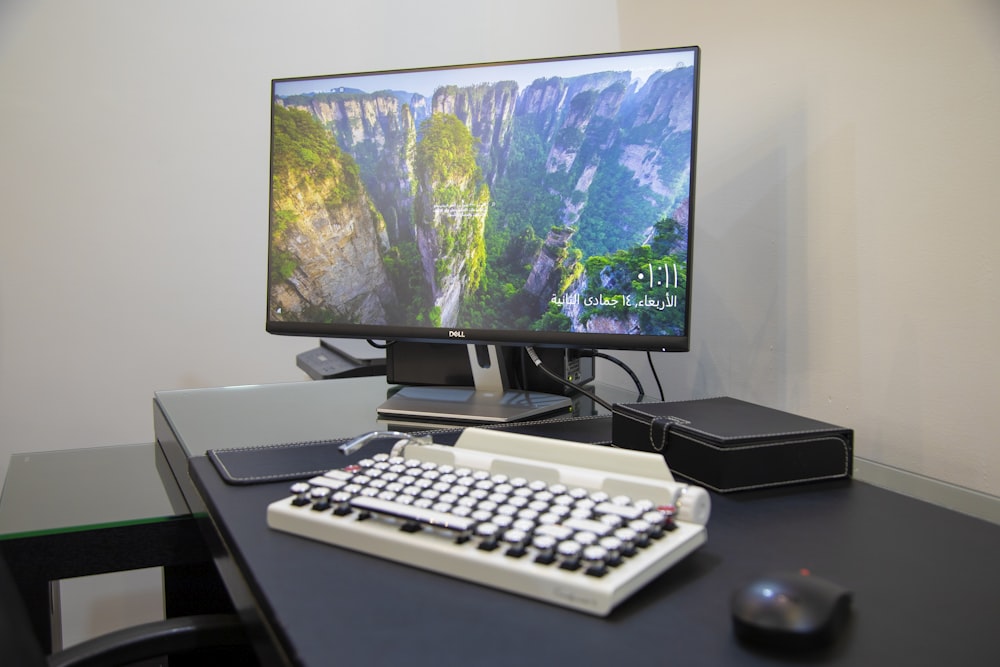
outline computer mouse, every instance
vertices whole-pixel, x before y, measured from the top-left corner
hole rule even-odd
[[[780,649],[805,649],[822,647],[831,643],[845,626],[850,615],[853,594],[845,587],[802,570],[797,572],[781,572],[766,575],[749,582],[735,591],[731,600],[731,609],[735,635],[743,641]]]

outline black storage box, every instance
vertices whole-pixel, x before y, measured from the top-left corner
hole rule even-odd
[[[728,397],[717,397],[690,401],[619,404],[614,406],[612,421],[612,441],[617,446],[634,450],[662,452],[672,472],[714,491],[728,492],[815,481],[851,477],[853,465],[853,430]]]

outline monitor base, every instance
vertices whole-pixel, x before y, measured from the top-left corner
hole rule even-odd
[[[516,390],[491,391],[468,387],[404,386],[377,408],[379,419],[389,419],[428,422],[473,423],[502,423],[526,420],[560,412],[568,412],[572,406],[572,401],[569,397],[530,391]]]

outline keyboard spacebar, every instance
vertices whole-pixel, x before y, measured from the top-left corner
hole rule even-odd
[[[476,522],[471,519],[433,510],[367,496],[356,496],[349,501],[352,507],[359,510],[368,511],[397,518],[416,522],[432,528],[452,530],[460,533],[472,530]]]

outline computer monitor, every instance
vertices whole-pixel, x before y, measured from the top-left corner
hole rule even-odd
[[[700,53],[698,46],[498,63],[279,79],[272,81],[267,331],[277,334],[508,346],[687,351],[690,343],[691,301],[690,285]],[[502,393],[509,388],[477,377],[477,399],[548,411],[548,399]],[[472,397],[461,390],[432,399],[447,414]],[[503,367],[477,347],[469,347],[472,366]]]

